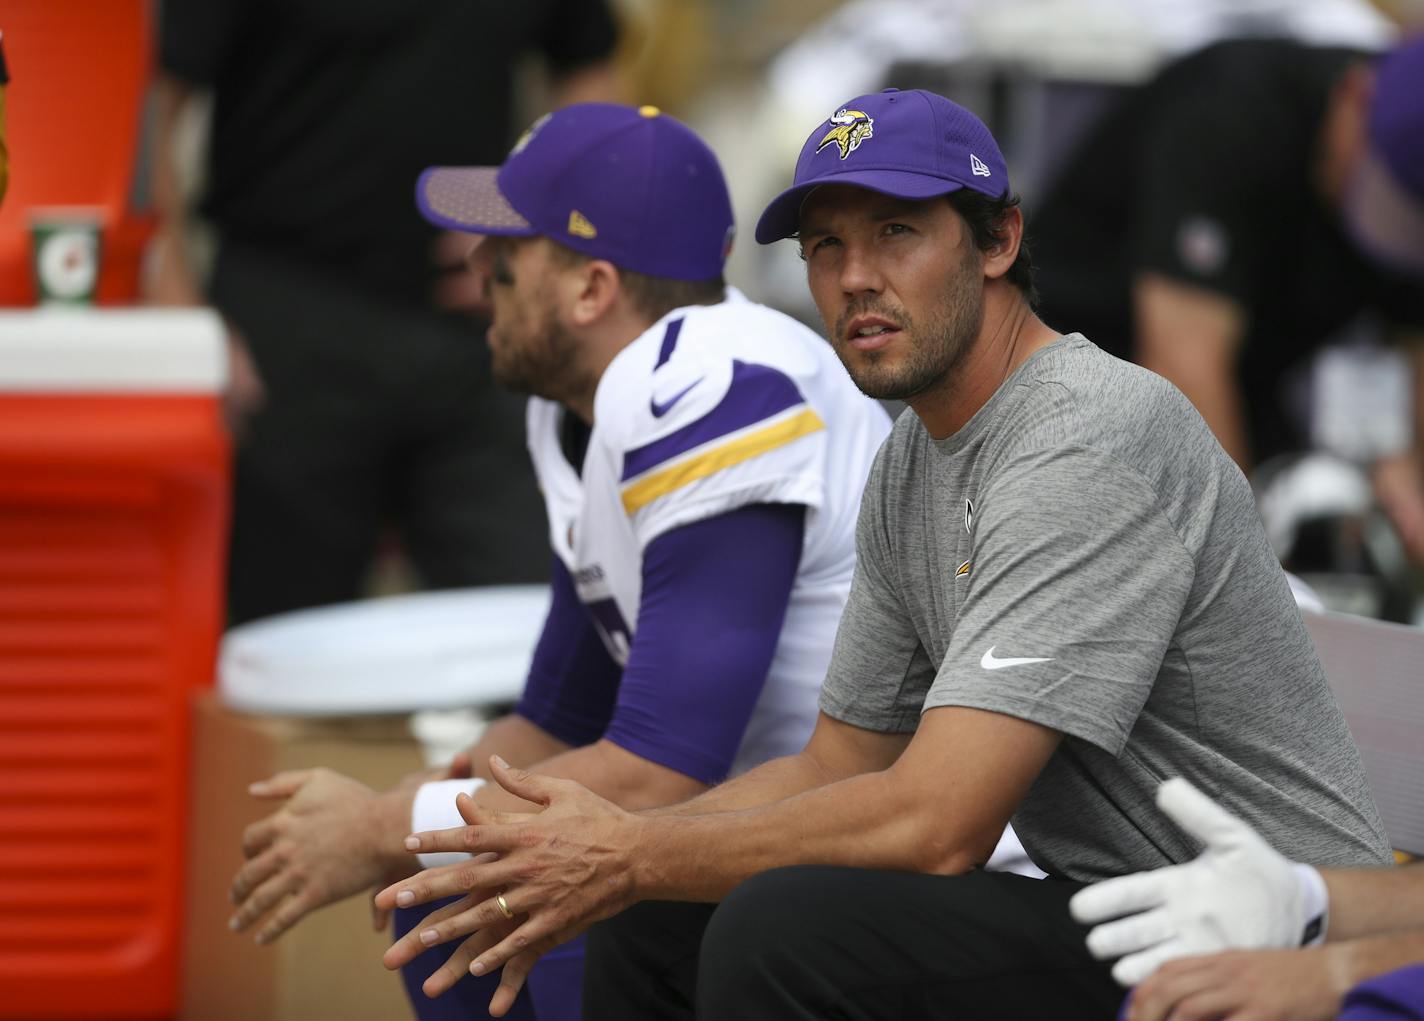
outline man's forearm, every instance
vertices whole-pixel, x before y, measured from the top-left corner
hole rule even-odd
[[[596,794],[627,810],[634,811],[684,801],[705,789],[705,785],[689,776],[636,755],[608,741],[601,740],[592,744],[568,750],[533,764],[529,767],[543,775],[575,780]],[[505,791],[496,784],[488,784],[475,794],[477,804],[503,811],[533,811],[537,807]]]
[[[177,139],[184,112],[198,93],[190,84],[161,72],[154,81],[154,150],[151,165],[150,189],[157,218],[157,230],[150,244],[152,265],[145,282],[147,299],[166,305],[194,305],[203,303],[185,237],[189,212],[178,164]]]
[[[662,813],[643,816],[633,879],[639,899],[717,901],[749,876],[777,867],[798,864],[816,864],[953,874],[964,872],[987,859],[998,833],[974,834],[948,824],[936,807],[896,786],[888,771],[853,776],[760,806],[701,815]]]
[[[823,716],[805,752],[768,773],[767,780],[789,784],[810,780],[809,768],[833,777],[789,797],[757,806],[705,815],[656,814],[637,818],[638,832],[630,858],[630,875],[638,899],[717,900],[747,876],[789,864],[821,864],[958,875],[988,860],[1010,816],[1062,738],[1057,731],[1003,714],[958,707],[937,707],[924,713],[914,736],[871,733]],[[794,761],[809,756],[812,766]]]
[[[899,758],[910,742],[910,734],[871,731],[821,713],[807,746],[799,753],[769,761],[742,775],[722,784],[693,800],[662,810],[658,814],[681,815],[701,815],[737,811],[773,803],[846,778],[890,768]]]
[[[723,783],[690,800],[651,810],[648,815],[696,816],[743,810],[779,801],[838,779],[810,756],[800,753],[766,762],[750,771]]]
[[[1353,940],[1324,947],[1330,963],[1332,984],[1338,989],[1347,990],[1360,983],[1395,970],[1424,961],[1424,928]]]
[[[1321,870],[1329,892],[1329,919],[1327,938],[1331,943],[1424,926],[1424,864],[1400,868],[1341,870]]]
[[[521,715],[510,713],[490,723],[477,742],[468,749],[474,776],[489,781],[493,780],[488,761],[492,755],[499,755],[511,764],[524,768],[531,768],[537,763],[545,761],[570,750],[571,746]]]
[[[1225,451],[1247,472],[1252,466],[1243,397],[1236,376],[1236,359],[1245,331],[1245,312],[1235,301],[1213,291],[1151,272],[1142,272],[1133,282],[1133,301],[1136,330],[1134,357],[1143,367],[1158,373],[1178,387],[1198,410]]]

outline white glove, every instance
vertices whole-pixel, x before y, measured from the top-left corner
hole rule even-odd
[[[1243,822],[1224,810],[1182,778],[1165,781],[1158,790],[1157,806],[1186,832],[1207,846],[1193,862],[1106,880],[1078,892],[1069,903],[1072,916],[1082,924],[1100,923],[1088,933],[1087,947],[1097,959],[1121,958],[1113,968],[1113,977],[1126,988],[1143,981],[1167,960],[1233,948],[1289,948],[1323,939],[1327,891],[1317,870],[1285,859]]]

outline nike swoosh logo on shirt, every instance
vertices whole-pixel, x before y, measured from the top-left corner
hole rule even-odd
[[[995,646],[991,646],[989,650],[984,653],[980,664],[982,668],[992,670],[1027,664],[1053,661],[1052,658],[1028,658],[1022,657],[1000,658],[993,656]]]
[[[684,396],[701,382],[703,378],[699,378],[665,402],[660,404],[655,398],[650,399],[650,407],[653,415],[660,418],[664,415]]]

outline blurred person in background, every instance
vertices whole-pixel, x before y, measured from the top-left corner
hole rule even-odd
[[[1161,810],[1205,849],[1192,862],[1104,881],[1077,893],[1069,904],[1078,921],[1094,925],[1086,940],[1091,953],[1102,959],[1118,959],[1112,971],[1121,984],[1135,988],[1121,1016],[1127,1021],[1233,1021],[1248,1018],[1299,1021],[1418,1021],[1424,1017],[1424,866],[1397,869],[1314,869],[1281,856],[1249,826],[1181,778],[1165,781],[1156,796]]]
[[[235,928],[255,927],[264,943],[321,905],[365,890],[389,871],[415,866],[402,841],[410,830],[461,824],[454,799],[463,792],[490,809],[526,812],[534,807],[488,783],[490,755],[578,780],[631,810],[677,802],[805,743],[815,720],[817,697],[854,567],[854,524],[870,462],[889,429],[889,418],[847,380],[829,347],[811,330],[726,288],[722,274],[734,220],[717,158],[696,135],[655,108],[582,103],[537,122],[500,168],[436,167],[422,178],[418,196],[425,217],[447,229],[486,235],[472,259],[492,298],[491,346],[496,380],[529,395],[528,441],[551,523],[555,595],[516,711],[493,723],[469,754],[481,775],[377,792],[326,770],[285,774],[257,786],[254,793],[285,802],[247,833],[247,863],[234,880]],[[405,983],[422,1019],[485,1017],[500,977],[468,978],[463,951],[423,950],[422,910],[396,912]],[[579,1015],[583,945],[574,943],[542,962],[513,1016],[565,1021]]]
[[[150,299],[164,305],[214,304],[231,325],[232,375],[228,407],[238,438],[228,603],[231,622],[360,596],[386,522],[394,522],[421,584],[442,587],[539,580],[544,576],[541,510],[522,445],[520,403],[493,386],[481,324],[470,315],[467,274],[458,255],[452,265],[439,233],[411,210],[410,194],[420,170],[433,163],[497,162],[514,136],[516,64],[529,53],[544,56],[555,104],[612,96],[616,27],[606,0],[375,2],[162,0],[159,48],[157,146],[152,185],[161,223],[154,245]],[[189,98],[211,95],[211,128],[199,214],[215,229],[216,253],[210,277],[204,281],[184,233],[186,215],[173,157],[174,139]]]
[[[1112,353],[1137,361],[1173,381],[1197,406],[1223,445],[1243,469],[1309,445],[1308,368],[1321,347],[1377,325],[1424,366],[1424,40],[1403,44],[1379,61],[1356,50],[1261,39],[1220,43],[1169,67],[1088,133],[1035,216],[1033,238],[1040,261],[1040,309],[1048,322],[1072,323]],[[1412,451],[1387,451],[1375,467],[1378,494],[1415,561],[1424,563],[1424,473],[1421,464],[1424,415]],[[1357,396],[1359,416],[1373,410],[1365,393]]]
[[[766,63],[764,88],[750,96],[740,117],[724,114],[737,89],[724,89],[715,105],[728,137],[709,136],[728,161],[728,173],[750,216],[779,189],[774,168],[795,155],[800,126],[848,91],[869,91],[888,83],[921,85],[990,111],[993,129],[1004,139],[1028,205],[1032,207],[1065,148],[1126,83],[1143,81],[1161,66],[1222,39],[1264,34],[1375,52],[1392,45],[1398,30],[1367,0],[923,0],[849,0],[813,22]],[[805,294],[799,262],[774,248],[733,253],[733,272],[756,284],[755,296],[814,321],[815,311]],[[809,20],[817,5],[804,3],[796,8]],[[750,6],[743,2],[722,4],[722,9]],[[753,48],[744,45],[731,51],[741,56]],[[777,38],[770,31],[748,39]],[[757,144],[745,144],[750,129]],[[744,90],[745,72],[736,80]]]

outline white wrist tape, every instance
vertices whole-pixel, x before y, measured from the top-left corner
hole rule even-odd
[[[457,779],[424,783],[417,789],[412,806],[411,833],[467,826],[456,806],[456,796],[461,793],[472,795],[486,783],[483,779]],[[416,857],[423,868],[431,868],[470,859],[471,855],[464,852],[417,853]]]
[[[1306,922],[1301,938],[1300,946],[1315,946],[1325,942],[1328,919],[1328,889],[1320,873],[1316,868],[1297,862],[1292,863],[1301,892]]]

